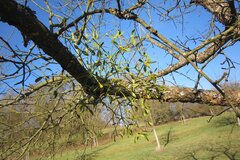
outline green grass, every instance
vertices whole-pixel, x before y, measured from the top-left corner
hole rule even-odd
[[[232,159],[240,159],[240,127],[235,124],[235,119],[233,115],[228,113],[213,119],[209,124],[207,121],[209,117],[196,118],[187,120],[185,124],[181,122],[173,122],[163,125],[157,127],[156,130],[160,139],[161,144],[165,148],[161,151],[156,153],[155,148],[156,144],[152,132],[148,133],[149,141],[143,138],[134,143],[134,137],[127,137],[117,140],[117,142],[113,142],[91,149],[87,149],[84,155],[84,159],[89,160],[157,160],[194,159],[214,159],[218,160],[231,159],[227,157],[232,157]],[[78,150],[76,151],[67,151],[54,157],[58,160],[79,159],[83,154],[83,150]]]

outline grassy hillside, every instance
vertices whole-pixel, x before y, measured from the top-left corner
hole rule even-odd
[[[83,150],[73,151],[67,151],[54,157],[58,160],[76,159],[99,160],[156,160],[193,159],[217,159],[221,160],[228,159],[240,159],[240,127],[236,125],[234,115],[228,113],[214,119],[209,123],[207,121],[210,117],[205,117],[190,119],[184,124],[181,122],[173,122],[163,125],[157,127],[157,132],[161,143],[164,148],[161,152],[155,152],[155,143],[152,131],[149,134],[149,141],[143,138],[134,143],[134,137],[126,137],[117,141],[106,144],[93,149],[86,150],[83,157]]]

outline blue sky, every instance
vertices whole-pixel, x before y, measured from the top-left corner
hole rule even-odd
[[[198,35],[202,35],[208,31],[209,27],[209,22],[211,19],[211,15],[205,10],[200,7],[194,7],[194,6],[189,9],[189,11],[194,11],[184,16],[184,25],[180,24],[181,17],[174,23],[171,21],[159,21],[159,17],[155,16],[152,17],[152,25],[163,35],[171,39],[176,39],[177,37],[182,40],[186,40],[186,36],[191,37]],[[27,51],[29,49],[21,47],[23,42],[22,37],[19,33],[15,28],[1,22],[0,23],[0,35],[10,42],[14,46],[18,46],[22,49]],[[149,46],[147,52],[153,61],[158,61],[154,64],[152,64],[152,69],[158,68],[158,70],[163,69],[169,65],[171,60],[171,57],[156,47]],[[216,60],[212,61],[209,65],[204,71],[214,80],[219,78],[222,74],[224,70],[220,68],[222,68],[221,62],[224,62],[224,56],[219,56]],[[240,47],[239,42],[233,46],[226,49],[225,54],[234,61],[240,63],[239,55]],[[187,78],[177,73],[173,73],[175,79],[178,85],[182,86],[193,87],[195,82]],[[33,4],[29,3],[30,7],[35,10],[38,18],[49,28],[48,19],[48,15]],[[117,20],[119,21],[114,21],[114,23],[120,22],[124,35],[129,35],[133,28],[133,22],[121,20]],[[193,79],[196,79],[197,75],[196,71],[189,65],[179,70],[182,73]],[[239,65],[236,64],[236,69],[232,69],[229,79],[231,81],[240,81],[240,76],[239,78],[240,72]],[[110,15],[106,15],[103,17],[107,19],[108,26],[103,27],[102,31],[117,30],[113,24],[111,27],[112,20]],[[32,83],[38,76],[42,76],[42,72],[35,72],[35,77],[34,75],[25,83]],[[203,88],[209,89],[213,87],[203,78],[201,81]],[[61,68],[58,66],[51,66],[54,73],[60,72]],[[0,49],[0,55],[4,55],[9,54],[6,50]],[[171,74],[165,77],[165,79],[174,82]],[[188,46],[192,49],[199,44],[189,43]],[[149,20],[146,13],[143,13],[142,16],[146,21],[150,21]],[[11,67],[5,66],[4,71],[10,71]],[[11,83],[15,83],[18,79],[14,79]],[[37,63],[42,63],[42,61],[37,61]],[[222,25],[218,24],[221,29]],[[52,74],[48,70],[48,74]]]

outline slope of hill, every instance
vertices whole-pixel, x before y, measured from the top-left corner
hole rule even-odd
[[[149,132],[148,141],[144,138],[139,139],[135,144],[134,137],[127,137],[117,140],[117,142],[113,142],[91,149],[87,149],[83,155],[83,151],[68,151],[60,155],[56,155],[54,159],[61,160],[71,159],[100,160],[159,160],[190,159],[197,160],[208,159],[221,160],[228,159],[235,160],[240,159],[240,127],[236,125],[234,114],[227,113],[223,115],[215,118],[209,123],[207,121],[209,117],[196,118],[187,120],[185,124],[181,122],[173,122],[156,127],[157,131],[162,146],[164,146],[163,150],[158,152],[155,151],[155,141],[152,132]]]

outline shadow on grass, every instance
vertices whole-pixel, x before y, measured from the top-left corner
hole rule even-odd
[[[74,159],[77,160],[92,160],[96,158],[98,156],[99,152],[112,146],[114,144],[109,144],[104,147],[102,147],[93,151],[89,153],[84,153],[80,155],[76,158]]]
[[[213,125],[216,127],[223,127],[229,125],[235,125],[236,123],[236,118],[233,116],[224,116],[220,117],[217,117],[217,118],[213,120]]]
[[[176,135],[174,132],[174,129],[173,131],[172,126],[168,131],[163,134],[159,136],[160,140],[164,147],[165,147],[169,144],[177,140],[178,139],[180,138],[177,136]]]
[[[240,158],[240,145],[236,146],[231,146],[231,144],[227,144],[229,145],[223,145],[215,147],[215,146],[199,148],[199,149],[191,151],[192,152],[185,153],[185,156],[181,158],[183,159],[202,160],[204,159],[209,160],[221,159],[232,160],[239,160]]]

